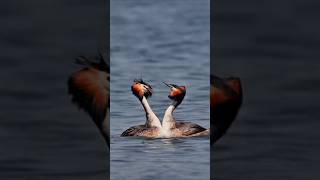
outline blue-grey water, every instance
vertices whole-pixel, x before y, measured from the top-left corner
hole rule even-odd
[[[187,86],[187,93],[183,102],[174,113],[177,120],[191,121],[209,128],[210,111],[209,107],[210,41],[210,12],[208,0],[194,1],[170,0],[160,1],[150,0],[138,1],[121,1],[111,0],[111,30],[110,34],[111,42],[111,121],[111,139],[110,176],[112,180],[124,179],[139,180],[147,179],[168,180],[174,179],[179,180],[208,180],[210,175],[210,155],[209,138],[167,139],[158,139],[154,140],[139,138],[120,137],[121,133],[128,128],[145,122],[145,114],[137,98],[132,95],[130,87],[135,78],[142,78],[147,82],[151,84],[154,90],[153,96],[149,100],[153,109],[161,120],[166,107],[171,103],[168,97],[169,90],[161,81]]]
[[[213,154],[211,164],[213,172],[211,178],[219,180],[262,180],[266,179],[315,180],[320,179],[319,166],[320,158],[319,129],[319,93],[320,89],[319,60],[320,29],[318,24],[320,3],[315,0],[279,1],[275,0],[259,1],[215,0],[211,9],[214,34],[211,38],[213,45],[211,66],[214,73],[218,75],[236,75],[242,78],[244,89],[244,103],[238,117],[227,134],[211,149]],[[48,180],[64,179],[69,180],[108,179],[107,153],[104,142],[88,116],[76,108],[71,102],[67,92],[66,81],[71,72],[79,67],[72,64],[75,56],[82,55],[96,55],[102,34],[108,30],[104,28],[106,6],[100,1],[79,0],[75,1],[29,1],[9,0],[1,2],[0,57],[0,139],[1,143],[0,154],[0,179],[9,180]],[[138,72],[131,79],[142,76],[155,87],[155,95],[150,99],[154,108],[157,103],[161,104],[161,113],[169,101],[165,100],[167,91],[161,84],[161,80],[156,80],[148,73]],[[177,146],[185,145],[185,150],[190,144],[201,143],[196,139],[167,141],[148,141],[149,146],[143,150],[160,150],[159,146],[166,147],[167,152],[175,150]],[[185,29],[180,29],[178,36],[182,35],[201,20],[190,17],[199,6],[193,5],[189,12],[178,15],[188,17],[190,25]],[[194,95],[189,92],[197,86],[189,85],[186,100],[177,111],[177,116],[187,116],[184,112],[189,104],[199,100],[191,100]],[[174,170],[189,173],[199,167],[177,161]],[[141,122],[139,118],[143,117],[142,108],[138,108],[138,102],[134,97],[127,95],[139,115],[132,121]],[[176,10],[164,4],[170,1],[153,2],[165,9],[154,11],[162,16],[164,12]],[[177,54],[172,53],[166,54],[166,50],[147,53],[162,53],[161,60],[174,61],[169,57]],[[124,163],[119,172],[126,173],[136,168],[137,163],[129,166]],[[192,64],[182,63],[183,67],[198,66],[203,59],[193,59]],[[186,21],[179,21],[157,32],[168,31]],[[130,31],[123,34],[123,41],[141,32]],[[193,155],[197,157],[192,159],[193,163],[203,156],[197,152],[202,149],[196,149]],[[157,72],[162,70],[145,62],[141,67],[149,65]],[[126,48],[130,49],[143,45],[142,41]],[[183,47],[179,50],[172,42],[173,51],[184,51]],[[127,55],[132,59],[138,59],[134,52]],[[135,140],[125,141],[130,148],[130,143],[137,145]],[[128,91],[131,78],[124,82]],[[169,73],[163,80],[173,81]],[[193,57],[197,49],[188,49]],[[124,69],[139,68],[133,64]],[[171,162],[159,167],[167,169]],[[191,151],[176,151],[176,153],[191,153]],[[121,45],[117,47],[122,52],[126,52]],[[181,155],[179,161],[183,161],[187,156]],[[149,19],[152,13],[148,13],[144,17]],[[129,152],[135,154],[139,147]],[[159,37],[164,35],[155,33],[154,37]],[[143,39],[150,43],[157,43],[148,39]],[[206,121],[202,121],[198,124],[207,125]],[[188,76],[187,80],[183,79],[182,83],[190,81]],[[143,153],[152,156],[157,154]],[[202,33],[194,33],[200,37]],[[203,67],[199,72],[207,69]],[[121,126],[119,132],[125,128]],[[188,112],[191,117],[195,115]],[[164,179],[173,178],[169,176]]]
[[[212,72],[218,75],[229,75],[238,76],[242,79],[244,95],[244,101],[238,117],[230,129],[227,135],[211,148],[212,152],[212,158],[211,167],[213,171],[212,178],[216,180],[273,180],[277,179],[284,180],[316,180],[320,178],[319,166],[320,134],[319,108],[320,90],[319,57],[320,27],[318,22],[320,5],[319,1],[255,1],[219,0],[214,3],[212,23],[214,30],[213,49]]]
[[[0,180],[73,180],[108,179],[108,153],[104,142],[94,124],[88,116],[71,103],[70,97],[67,93],[67,80],[70,74],[80,68],[74,64],[74,58],[80,55],[97,55],[97,49],[99,49],[106,32],[105,23],[105,15],[106,11],[104,2],[82,1],[17,1],[3,1],[0,7],[1,20],[0,47],[0,100]]]

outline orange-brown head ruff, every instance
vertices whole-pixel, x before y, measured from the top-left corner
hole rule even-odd
[[[215,76],[211,76],[211,85],[210,100],[210,104],[211,108],[215,108],[217,105],[232,101],[233,101],[237,102],[241,104],[242,98],[242,90],[241,83],[239,78],[229,77],[231,78],[222,79]]]
[[[164,82],[162,82],[170,88],[170,92],[168,96],[170,99],[175,100],[182,100],[184,97],[186,93],[186,87],[184,86],[178,86],[174,84],[168,84]]]
[[[136,96],[141,100],[143,97],[143,95],[146,99],[147,98],[152,96],[152,89],[151,85],[143,81],[142,79],[138,80],[136,79],[131,87],[132,93]]]
[[[95,63],[90,58],[81,57],[77,59],[77,63],[85,66],[84,68],[76,72],[71,75],[68,81],[69,94],[73,95],[72,96],[72,101],[77,104],[80,108],[84,109],[91,117],[100,130],[103,134],[109,147],[109,128],[104,128],[103,123],[106,118],[106,114],[110,104],[109,101],[109,83],[110,77],[109,72],[109,67],[101,56],[100,63]]]
[[[211,76],[211,83],[210,102],[211,126],[213,126],[212,140],[211,143],[213,143],[219,139],[222,135],[226,133],[227,130],[230,126],[234,120],[242,103],[242,89],[240,79],[232,77],[224,79],[215,76]]]

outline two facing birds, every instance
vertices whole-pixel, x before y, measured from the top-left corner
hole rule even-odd
[[[166,111],[162,123],[153,112],[147,100],[152,94],[152,87],[141,80],[135,80],[131,88],[132,92],[139,100],[144,108],[146,115],[146,120],[145,124],[131,127],[122,133],[122,136],[164,137],[162,138],[201,136],[211,134],[211,143],[214,143],[224,135],[234,120],[242,103],[242,88],[239,78],[229,77],[231,78],[220,78],[216,76],[211,76],[210,103],[210,122],[212,130],[204,128],[194,123],[188,122],[180,122],[175,120],[173,116],[174,111],[182,101],[186,92],[186,87],[172,84],[166,84],[170,89],[169,98],[173,101]],[[76,63],[83,66],[83,68],[73,73],[68,80],[68,86],[69,92],[72,96],[72,102],[89,114],[103,136],[108,146],[110,146],[110,135],[109,110],[110,104],[109,97],[110,93],[109,89],[110,83],[110,69],[108,65],[101,54],[98,59],[94,58],[89,58],[82,56],[76,59]]]
[[[165,83],[170,89],[169,98],[172,102],[166,110],[161,124],[159,118],[155,114],[149,104],[147,100],[152,94],[152,86],[142,80],[135,80],[131,88],[133,94],[138,98],[142,105],[145,111],[146,115],[146,121],[144,125],[134,126],[130,128],[123,132],[121,136],[137,136],[157,138],[187,137],[190,136],[202,136],[210,134],[209,129],[204,128],[197,124],[189,122],[177,122],[173,115],[174,110],[180,105],[184,98],[186,93],[186,86],[178,86],[174,84],[169,84]]]

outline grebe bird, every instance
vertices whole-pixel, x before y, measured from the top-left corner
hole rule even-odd
[[[76,104],[82,109],[89,114],[103,136],[109,148],[110,145],[109,114],[109,108],[110,104],[109,99],[109,92],[110,72],[108,64],[105,61],[102,55],[100,54],[99,62],[94,62],[95,59],[90,59],[86,57],[81,56],[76,59],[76,63],[85,66],[81,70],[77,71],[71,75],[68,81],[69,94],[73,95],[72,96],[72,101]]]
[[[141,79],[142,80],[134,80],[134,82],[132,86],[131,87],[132,93],[138,98],[142,105],[145,111],[146,115],[146,123],[143,125],[139,125],[131,127],[122,133],[121,136],[133,136],[154,137],[159,137],[161,132],[162,127],[160,121],[151,108],[147,100],[152,94],[152,87]]]
[[[213,130],[211,134],[211,143],[215,143],[218,139],[224,135],[234,120],[237,114],[242,103],[242,90],[241,83],[239,78],[231,77],[223,79],[216,76],[212,75],[210,79],[211,83],[210,104],[211,123],[211,127],[213,127]]]
[[[164,83],[166,85],[170,88],[170,93],[168,97],[172,100],[172,102],[166,110],[164,116],[162,123],[162,136],[167,137],[178,137],[195,136],[199,136],[208,135],[210,134],[209,130],[197,124],[189,122],[177,122],[173,116],[173,113],[176,108],[180,105],[184,98],[186,93],[186,87],[184,86],[178,86],[174,84],[170,84]]]

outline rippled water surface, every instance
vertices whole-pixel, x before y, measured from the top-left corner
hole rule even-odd
[[[138,100],[131,93],[130,87],[134,78],[142,78],[151,84],[154,90],[154,94],[150,99],[150,104],[161,120],[166,107],[171,103],[168,97],[169,90],[161,81],[187,86],[187,94],[183,102],[175,112],[176,120],[192,121],[205,127],[209,127],[209,76],[210,72],[209,65],[209,38],[209,1],[205,0],[197,1],[182,1],[178,0],[170,1],[118,1],[112,0],[111,6],[111,124],[111,179],[130,179],[134,180],[147,179],[175,179],[180,180],[197,179],[202,180],[209,179],[210,160],[209,155],[210,150],[208,138],[169,139],[148,139],[120,137],[121,133],[131,126],[145,123],[145,116],[143,110]]]

